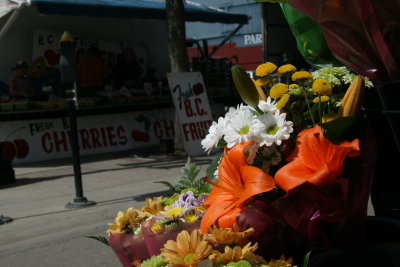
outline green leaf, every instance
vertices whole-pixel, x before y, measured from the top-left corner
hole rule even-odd
[[[349,140],[353,140],[361,135],[365,130],[366,126],[366,122],[363,118],[359,117],[341,117],[327,123],[322,124],[324,131],[324,136],[328,139],[335,144],[342,141]]]
[[[108,241],[109,240],[105,237],[101,236],[87,236],[85,237],[90,238],[98,241],[108,246],[109,246]]]
[[[214,174],[218,167],[220,161],[223,155],[223,153],[217,155],[211,163],[206,170],[206,175],[209,179],[214,181]]]
[[[307,267],[309,262],[310,257],[312,252],[312,250],[311,250],[304,256],[303,263],[303,267]]]

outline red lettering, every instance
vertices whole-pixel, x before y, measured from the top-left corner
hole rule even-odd
[[[197,128],[195,124],[196,123],[191,123],[189,124],[192,140],[196,140],[199,139],[197,132]]]
[[[66,137],[65,132],[60,132],[60,135],[62,136],[58,136],[57,132],[53,132],[53,138],[55,146],[57,152],[60,152],[60,147],[63,146],[64,150],[64,151],[68,151],[68,147]]]
[[[203,109],[199,107],[201,106],[200,105],[202,102],[200,98],[196,98],[195,100],[195,104],[197,113],[197,115],[204,115],[205,113]]]
[[[167,120],[169,121],[164,121],[164,127],[166,134],[166,136],[170,137],[174,137],[175,135],[175,131],[174,124],[173,120]]]
[[[107,132],[108,136],[108,140],[110,145],[115,146],[118,144],[114,139],[116,136],[114,133],[114,127],[106,127]]]
[[[99,140],[99,134],[98,129],[94,128],[92,128],[89,130],[92,140],[93,148],[100,147],[102,147],[102,145]]]
[[[119,138],[120,139],[119,144],[123,145],[126,144],[127,144],[127,138],[124,134],[125,132],[125,128],[124,130],[123,126],[119,126],[117,129],[117,135]]]
[[[188,138],[189,130],[186,128],[190,125],[185,123],[183,124],[182,125],[183,131],[184,133],[185,141],[188,141]]]
[[[104,128],[100,128],[101,133],[103,142],[104,147],[105,146],[107,146],[107,138],[106,138],[107,136],[105,132],[105,129]]]
[[[51,141],[51,134],[47,132],[48,133],[43,134],[41,140],[42,145],[43,149],[46,153],[51,153],[53,150],[53,143]]]
[[[82,147],[84,149],[90,148],[92,147],[89,141],[89,134],[87,130],[85,129],[80,129],[79,131]]]
[[[158,139],[162,139],[164,135],[163,136],[163,131],[162,131],[160,122],[158,120],[156,123],[155,121],[153,128],[155,135]]]
[[[193,116],[193,112],[191,107],[191,103],[190,99],[188,99],[184,101],[184,105],[186,114],[188,117],[192,117]]]

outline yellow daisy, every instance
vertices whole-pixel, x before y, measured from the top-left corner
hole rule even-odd
[[[312,79],[312,74],[310,72],[304,71],[299,71],[295,72],[292,76],[292,80],[295,81],[302,81]]]
[[[133,232],[133,228],[138,227],[139,227],[141,222],[146,218],[140,210],[137,210],[133,208],[128,208],[125,213],[121,211],[119,211],[116,218],[115,219],[115,224],[108,224],[109,226],[108,233],[112,232],[115,233],[131,233]]]
[[[160,215],[160,212],[164,210],[164,208],[162,204],[163,198],[162,196],[158,197],[154,197],[153,199],[147,197],[144,205],[142,209],[142,211],[148,213],[150,218],[151,215],[152,216],[156,216]]]
[[[247,230],[242,232],[240,228],[237,224],[233,224],[233,229],[229,228],[219,228],[215,226],[209,229],[209,233],[204,235],[204,240],[208,241],[209,242],[223,244],[227,244],[231,245],[234,244],[239,245],[243,245],[247,243],[249,237],[253,235],[254,233],[254,229],[252,228],[247,229]]]
[[[256,242],[252,247],[250,242],[245,246],[243,248],[239,246],[235,246],[234,248],[228,247],[230,246],[225,246],[224,253],[219,252],[221,251],[215,250],[214,250],[210,253],[212,253],[209,257],[213,264],[226,264],[233,261],[246,260],[252,260],[256,259],[256,254],[255,256],[254,251],[258,249],[258,245]]]
[[[326,115],[322,117],[322,123],[326,123],[331,121],[339,117],[338,116],[337,114],[329,114],[327,115]]]
[[[256,76],[261,77],[267,76],[268,75],[272,73],[276,70],[277,66],[274,63],[268,62],[265,63],[260,65],[256,68],[256,73],[255,71]]]
[[[263,86],[268,84],[272,81],[271,80],[269,77],[262,77],[264,78],[257,79],[255,82],[256,85],[259,86]]]
[[[320,95],[331,95],[332,93],[332,87],[330,83],[327,80],[323,79],[316,79],[313,83],[312,87],[315,92]]]
[[[282,83],[278,83],[273,86],[270,91],[270,97],[274,99],[277,99],[281,97],[288,92],[288,85]]]
[[[286,260],[285,256],[282,255],[279,260],[271,259],[271,260],[267,265],[271,267],[297,267],[292,265],[293,263],[293,259],[291,257]]]
[[[212,246],[206,241],[202,240],[201,234],[199,230],[195,230],[190,234],[185,230],[178,234],[176,241],[171,240],[167,241],[167,242],[161,250],[161,255],[163,258],[164,262],[171,264],[175,266],[196,266],[198,262],[209,256],[212,250]]]
[[[287,65],[284,65],[278,68],[277,72],[278,76],[282,76],[289,75],[292,73],[296,72],[297,70],[298,69],[294,66],[290,64],[285,64]]]
[[[290,98],[290,94],[284,94],[276,104],[276,108],[281,111],[282,111],[282,110],[285,106],[289,100]]]
[[[174,207],[168,210],[164,213],[162,215],[168,218],[173,219],[179,218],[182,215],[183,209],[182,207]]]
[[[330,97],[325,95],[323,95],[322,94],[321,99],[321,101],[319,96],[318,98],[318,96],[313,99],[313,103],[317,103],[321,102],[322,103],[326,102],[330,100]]]

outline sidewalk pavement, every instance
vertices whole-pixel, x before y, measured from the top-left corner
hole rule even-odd
[[[153,182],[166,180],[172,183],[181,175],[181,169],[187,161],[187,156],[167,156],[154,151],[143,151],[138,154],[132,151],[84,157],[81,160],[82,179],[84,196],[91,201],[96,201],[96,205],[78,209],[68,209],[64,206],[75,198],[75,190],[72,160],[59,160],[14,166],[17,181],[11,184],[0,186],[0,214],[14,219],[11,223],[0,225],[0,267],[38,266],[42,267],[83,266],[121,266],[117,258],[111,248],[97,241],[86,237],[91,235],[98,236],[106,236],[107,224],[113,223],[118,211],[132,206],[138,208],[142,206],[146,198],[165,194],[168,188],[163,185]],[[201,175],[205,175],[205,171],[214,156],[204,156],[202,157],[192,157],[192,161],[198,164],[201,168]]]
[[[82,157],[81,164],[84,196],[91,201],[96,201],[96,205],[78,209],[68,209],[64,206],[75,198],[75,191],[73,169],[71,159],[20,165],[14,166],[17,182],[0,187],[0,215],[11,217],[14,221],[8,224],[0,225],[0,266],[5,267],[34,266],[46,267],[121,266],[111,248],[85,236],[106,236],[107,224],[113,222],[118,212],[132,206],[138,208],[142,207],[146,198],[165,194],[168,188],[163,185],[153,182],[166,180],[172,183],[181,175],[181,169],[187,161],[187,156],[167,156],[154,150],[150,151],[132,152],[132,151]],[[207,168],[214,156],[192,157],[192,160],[201,167],[200,175],[204,176]],[[369,215],[374,214],[370,205]]]

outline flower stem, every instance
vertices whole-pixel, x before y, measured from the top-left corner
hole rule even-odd
[[[306,92],[304,88],[304,87],[301,86],[303,93],[305,97],[305,101],[307,105],[310,115],[311,119],[313,123],[313,125],[315,125],[315,121],[312,113],[311,110],[308,100],[308,96],[307,98]]]
[[[321,100],[321,95],[320,94],[318,95],[319,99],[319,110],[320,124],[322,124],[322,115]]]

